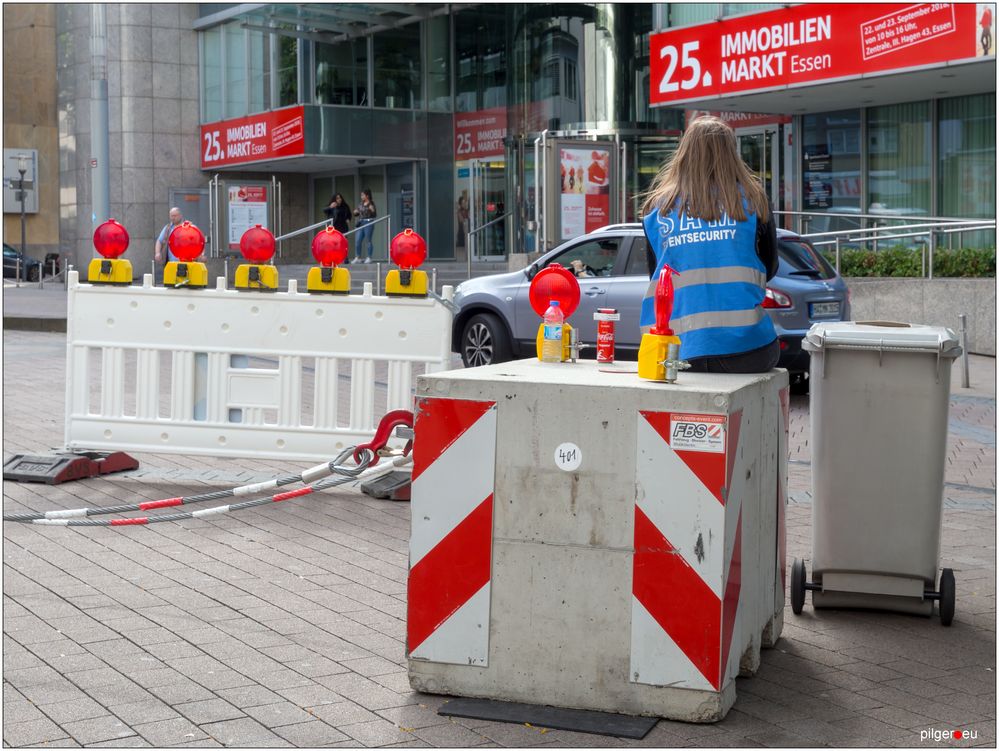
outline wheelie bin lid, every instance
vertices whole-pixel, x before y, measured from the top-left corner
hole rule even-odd
[[[940,357],[958,358],[962,351],[956,334],[950,328],[893,322],[867,321],[863,322],[834,322],[814,324],[806,335],[802,343],[802,348],[813,353],[833,348],[884,351],[904,351],[932,353]]]

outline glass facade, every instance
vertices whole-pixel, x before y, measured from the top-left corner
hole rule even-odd
[[[621,220],[637,220],[641,194],[675,147],[687,117],[684,108],[650,108],[649,39],[656,29],[710,22],[722,17],[767,11],[785,6],[769,3],[735,4],[519,4],[464,5],[449,13],[439,10],[361,31],[317,32],[306,23],[309,12],[336,17],[336,6],[300,6],[303,23],[292,23],[290,10],[279,20],[245,16],[200,31],[202,122],[213,122],[295,104],[306,105],[306,134],[318,166],[309,182],[314,221],[334,188],[350,194],[351,205],[369,179],[381,212],[393,214],[393,229],[409,223],[430,233],[431,255],[490,258],[536,249],[539,164],[535,164],[535,141],[545,131],[565,137],[613,141],[619,144],[625,202]],[[745,154],[771,186],[777,208],[815,213],[928,215],[990,217],[995,215],[995,94],[991,93],[798,115],[751,128],[734,121]],[[812,233],[861,226],[863,219],[819,217],[810,220]],[[377,169],[363,162],[377,159]]]

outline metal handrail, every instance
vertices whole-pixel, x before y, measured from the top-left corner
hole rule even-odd
[[[912,219],[919,221],[931,221],[941,223],[968,222],[969,218],[937,217],[918,215],[913,216],[905,215],[896,215],[885,213],[876,213],[872,214],[817,211],[806,211],[774,210],[773,213],[777,215],[819,217],[835,217],[861,219],[891,220],[889,221]]]
[[[469,230],[466,235],[467,274],[469,279],[471,278],[471,267],[472,249],[471,240],[472,236],[494,224],[513,216],[513,214],[508,212],[499,216],[480,226],[474,229]]]
[[[934,233],[951,234],[978,231],[996,230],[996,222],[985,220],[963,220],[960,222],[904,225],[891,227],[887,226],[802,235],[815,247],[831,245],[835,245],[835,269],[838,275],[841,270],[841,240],[862,242],[872,240],[877,251],[877,243],[881,241],[921,237],[927,238],[927,247],[921,248],[921,276],[927,276],[927,248],[929,252],[928,278],[933,279],[933,265],[935,248]],[[883,232],[895,232],[899,230],[923,228],[924,231],[882,235]],[[827,237],[832,238],[815,242],[812,238]]]
[[[277,243],[322,227],[327,226],[332,224],[333,219],[325,219],[316,223],[280,236],[274,239]],[[346,237],[360,230],[367,226],[371,226],[383,221],[390,221],[391,215],[390,214],[377,218],[362,227],[356,227],[341,234]],[[390,228],[388,233],[392,234]]]
[[[934,231],[946,232],[965,231],[973,231],[981,229],[995,228],[996,222],[985,220],[964,220],[960,222],[947,222],[942,225],[938,222],[875,227],[811,233],[802,233],[802,236],[809,238],[824,237],[833,238],[839,236],[848,239],[873,239],[873,238],[856,237],[867,233],[892,232],[903,230],[917,229],[921,228],[925,231],[915,234],[926,235]]]

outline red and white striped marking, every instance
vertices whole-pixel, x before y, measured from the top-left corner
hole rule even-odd
[[[412,496],[412,524],[407,623],[407,648],[410,657],[434,662],[486,666],[488,661],[493,500],[496,446],[496,402],[433,398],[418,399],[415,423]]]
[[[741,539],[742,530],[741,493],[731,493],[741,422],[741,411],[724,416],[641,411],[637,419],[637,496],[635,512],[635,548],[633,572],[631,679],[637,683],[719,691],[729,670],[732,637],[735,631],[742,580]],[[707,439],[699,443],[687,425],[705,424]],[[683,449],[673,447],[674,435]],[[717,451],[718,441],[724,441],[722,451]]]

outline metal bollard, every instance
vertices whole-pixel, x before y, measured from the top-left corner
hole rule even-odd
[[[375,293],[377,296],[381,296],[381,263],[380,261],[376,263],[376,270]]]
[[[64,289],[68,290],[68,278],[69,274],[73,269],[73,265],[68,263],[63,273],[64,285]]]
[[[835,268],[837,275],[840,275],[841,257],[841,239],[838,235],[835,239]]]
[[[437,287],[437,268],[433,266],[431,277],[431,290],[436,293]]]
[[[21,275],[21,262],[19,257],[16,259],[15,280],[16,287],[20,287]]]
[[[968,350],[967,333],[967,318],[966,314],[959,314],[960,325],[960,332],[962,351],[962,388],[970,388],[969,354]]]

